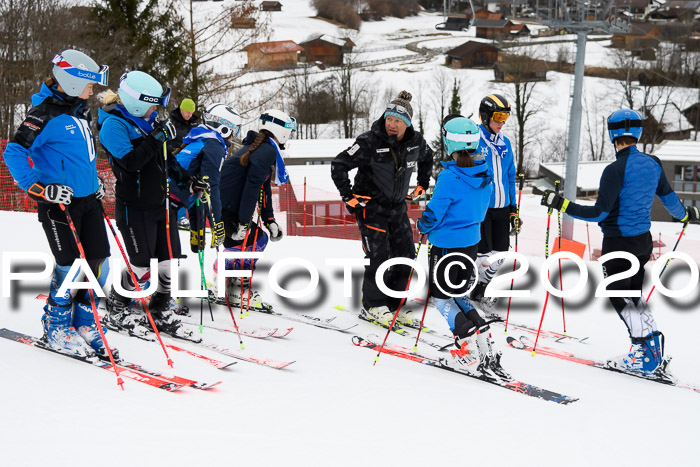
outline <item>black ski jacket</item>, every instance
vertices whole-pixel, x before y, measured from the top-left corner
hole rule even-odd
[[[331,164],[331,176],[344,201],[356,195],[371,197],[369,204],[376,203],[389,207],[405,201],[408,192],[411,175],[416,165],[418,170],[418,184],[427,189],[432,171],[433,152],[421,135],[411,126],[407,128],[402,142],[388,135],[385,130],[385,120],[384,116],[373,123],[371,130],[358,136],[353,146],[337,155]],[[352,186],[349,179],[349,172],[357,167],[357,172]]]
[[[174,139],[167,141],[167,149],[171,153],[182,146],[183,139],[192,129],[198,125],[199,116],[197,114],[193,114],[189,121],[184,120],[179,108],[175,108],[168,114],[176,130],[176,136]]]

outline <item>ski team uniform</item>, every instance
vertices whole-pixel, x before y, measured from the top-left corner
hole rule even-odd
[[[177,160],[190,177],[197,176],[203,177],[207,175],[211,191],[210,195],[212,214],[217,223],[222,221],[220,191],[221,168],[228,153],[228,146],[219,133],[199,124],[182,139],[184,146],[176,155]],[[197,194],[190,194],[189,190],[182,189],[175,183],[171,182],[171,197],[189,210],[189,217],[192,221],[193,230],[197,224],[198,215],[196,204]],[[210,206],[204,205],[203,210],[209,211]]]
[[[168,153],[167,170],[163,152],[163,144],[155,139],[151,134],[156,113],[152,113],[148,120],[131,115],[123,105],[115,104],[99,110],[99,139],[109,156],[111,167],[116,179],[115,219],[123,238],[132,265],[141,268],[149,268],[150,258],[157,258],[159,262],[159,290],[163,287],[169,290],[169,265],[170,255],[168,250],[165,206],[168,175],[177,183],[186,184],[188,177],[175,158]],[[175,211],[171,209],[169,230],[173,259],[181,256]],[[165,279],[168,284],[161,284]]]
[[[484,154],[489,169],[492,173],[494,187],[489,204],[489,208],[481,225],[481,240],[478,246],[478,254],[480,259],[486,258],[493,253],[508,250],[510,245],[510,212],[517,212],[517,203],[515,185],[515,167],[511,141],[500,132],[494,135],[482,123],[479,128],[481,138],[477,152]],[[486,263],[479,270],[479,282],[486,283],[490,282],[503,260],[490,264]]]
[[[603,234],[602,254],[617,251],[626,251],[636,256],[640,263],[640,269],[634,276],[614,282],[607,288],[613,290],[628,289],[641,291],[644,277],[644,266],[648,261],[652,252],[651,222],[650,213],[653,200],[656,194],[671,215],[680,220],[686,215],[686,210],[669,184],[658,158],[641,152],[634,145],[617,152],[615,161],[606,167],[601,177],[598,197],[594,206],[585,206],[570,202],[565,212],[572,217],[591,222],[598,222]],[[603,269],[605,277],[629,270],[629,262],[621,258],[604,262]],[[618,313],[622,313],[628,299],[611,296],[610,301]],[[631,337],[637,337],[629,328]]]
[[[95,145],[90,127],[91,115],[86,101],[58,91],[55,85],[50,87],[43,83],[40,91],[32,96],[32,108],[3,153],[4,160],[20,188],[26,191],[36,182],[65,185],[72,188],[74,197],[66,207],[72,219],[89,264],[100,285],[104,286],[109,270],[109,263],[103,260],[111,255],[103,218],[101,204],[95,194],[99,188],[97,174]],[[79,252],[65,215],[58,204],[39,202],[37,208],[39,218],[56,262],[48,303],[53,306],[68,307],[71,303],[70,292],[63,296],[58,296],[57,291],[67,274],[74,260],[80,256]],[[86,292],[82,291],[76,299],[84,303],[89,303]],[[32,167],[29,162],[29,158],[34,162]]]
[[[465,295],[473,273],[473,264],[462,255],[476,260],[478,245],[481,239],[480,225],[486,214],[494,190],[487,161],[478,161],[474,167],[458,167],[454,161],[441,163],[445,169],[439,174],[431,199],[418,223],[419,231],[426,233],[431,244],[429,264],[430,295],[437,304],[441,300],[450,302],[438,308],[445,318],[454,334],[461,336],[474,327],[478,329],[486,324]],[[456,289],[445,282],[444,276],[447,264],[456,262],[462,266],[454,266],[449,269],[449,279],[451,284],[458,285],[463,284]],[[457,253],[442,263],[436,272],[436,267],[441,258]],[[464,313],[467,320],[456,319],[460,312]],[[454,299],[451,295],[461,295]]]
[[[412,228],[408,219],[405,199],[408,192],[411,174],[417,165],[419,186],[428,187],[432,168],[433,153],[421,135],[412,126],[408,126],[402,141],[389,137],[385,130],[385,118],[383,117],[373,123],[371,130],[359,136],[353,146],[342,152],[333,160],[331,168],[332,178],[343,200],[358,196],[368,200],[365,208],[358,207],[354,212],[361,233],[363,249],[370,263],[365,269],[362,289],[363,293],[362,303],[365,308],[385,306],[395,310],[400,300],[385,296],[376,285],[375,276],[378,267],[386,260],[397,257],[413,258],[415,254]],[[411,268],[407,266],[393,266],[385,276],[385,285],[394,290],[405,290]],[[357,169],[354,184],[350,183],[348,174],[353,169]]]

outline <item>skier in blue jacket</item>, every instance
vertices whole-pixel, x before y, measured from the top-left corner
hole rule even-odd
[[[196,195],[181,189],[176,184],[171,182],[171,196],[175,201],[189,210],[190,228],[190,247],[193,252],[198,252],[200,243],[198,226],[203,228],[205,219],[213,218],[211,247],[215,248],[223,243],[225,234],[221,213],[221,206],[219,185],[221,176],[220,171],[228,152],[232,139],[239,135],[241,126],[241,119],[238,113],[231,107],[220,103],[209,105],[202,115],[203,123],[192,129],[183,139],[183,147],[175,152],[175,156],[182,167],[193,177],[197,177],[208,182],[211,189],[211,195],[200,202],[199,212],[196,203]]]
[[[509,236],[511,229],[519,230],[522,223],[517,215],[517,203],[515,191],[515,180],[516,174],[513,151],[510,140],[500,132],[509,117],[511,108],[506,98],[498,94],[491,94],[482,99],[479,109],[481,124],[479,128],[481,137],[478,151],[484,154],[489,168],[493,176],[494,189],[486,216],[481,225],[481,239],[478,249],[478,281],[470,297],[482,310],[491,311],[497,299],[484,297],[485,289],[497,272],[503,260],[489,263],[489,257],[498,252],[507,251],[510,245]]]
[[[616,160],[606,167],[601,177],[597,200],[594,206],[583,206],[566,199],[551,190],[544,192],[541,204],[564,212],[575,218],[599,223],[603,233],[602,255],[616,251],[630,252],[639,260],[640,268],[633,276],[609,284],[608,290],[642,290],[644,276],[644,266],[648,261],[652,252],[651,221],[650,214],[654,196],[658,196],[664,206],[675,219],[682,221],[699,221],[700,213],[696,207],[685,208],[669,184],[658,158],[638,151],[636,145],[642,134],[643,117],[635,110],[623,109],[612,113],[607,121],[609,137],[616,149]],[[632,344],[630,352],[609,360],[607,364],[623,370],[639,372],[648,375],[664,371],[668,360],[664,360],[664,339],[645,300],[638,297],[611,297],[610,301],[627,328]],[[602,264],[605,278],[629,270],[630,262],[623,259],[613,259]]]
[[[102,287],[110,271],[106,260],[110,253],[100,202],[105,193],[102,181],[97,175],[95,145],[90,125],[92,121],[87,99],[93,94],[93,84],[107,85],[109,67],[97,65],[90,57],[76,50],[66,50],[53,58],[52,77],[46,79],[39,92],[32,96],[32,108],[5,149],[3,156],[13,177],[32,199],[38,201],[38,215],[56,262],[43,318],[44,339],[52,349],[74,355],[106,357],[106,350],[95,324],[91,304],[86,290],[77,292],[74,300],[70,291],[60,297],[57,293],[79,252],[65,215],[58,204],[63,205],[71,216],[91,270]],[[96,305],[100,299],[95,295]]]
[[[473,261],[476,257],[481,236],[480,225],[486,214],[493,191],[492,175],[482,153],[478,153],[479,130],[476,124],[469,119],[460,116],[446,121],[442,128],[444,147],[455,160],[441,163],[445,169],[439,174],[431,199],[417,225],[420,233],[426,233],[431,244],[429,268],[430,282],[430,293],[437,308],[447,321],[454,336],[457,349],[450,352],[456,363],[468,371],[497,365],[499,354],[493,352],[488,325],[466,296],[475,272]]]
[[[109,156],[110,164],[116,179],[115,192],[115,221],[122,235],[132,269],[141,287],[151,278],[157,275],[157,288],[150,298],[149,309],[160,332],[192,340],[195,333],[174,316],[171,301],[171,261],[180,258],[180,247],[176,213],[167,202],[168,178],[188,189],[195,191],[209,190],[208,184],[188,175],[179,164],[165,149],[165,144],[175,136],[175,128],[169,119],[158,119],[155,111],[158,105],[167,106],[171,88],[161,86],[156,79],[141,71],[130,71],[120,78],[118,94],[108,91],[103,99],[105,106],[99,110],[99,139]],[[150,324],[142,314],[131,312],[131,298],[122,296],[113,287],[105,320],[108,327],[126,331],[135,336],[149,340],[155,339],[150,332]],[[119,279],[123,288],[132,291],[136,288],[128,271],[125,267]],[[158,269],[151,277],[150,258],[158,258]]]

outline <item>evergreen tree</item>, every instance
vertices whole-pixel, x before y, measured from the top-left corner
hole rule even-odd
[[[449,109],[449,114],[457,114],[461,115],[461,109],[462,105],[461,100],[459,95],[462,88],[455,77],[453,84],[452,94],[451,101]]]

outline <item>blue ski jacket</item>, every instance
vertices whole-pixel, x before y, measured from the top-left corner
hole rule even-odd
[[[565,212],[572,217],[587,221],[598,222],[604,235],[610,237],[632,237],[648,232],[651,226],[650,214],[653,200],[655,195],[659,197],[662,203],[672,216],[678,219],[683,218],[687,212],[668,182],[658,158],[641,152],[633,145],[616,153],[616,160],[606,167],[601,177],[597,201],[594,206],[584,206],[571,202]]]
[[[428,239],[432,244],[441,248],[455,248],[471,246],[477,244],[481,240],[480,225],[484,218],[493,194],[492,176],[485,161],[480,161],[473,167],[466,168],[458,167],[455,161],[441,163],[445,169],[438,176],[435,188],[431,199],[418,223],[419,232],[428,233]]]
[[[40,91],[32,96],[32,108],[5,149],[3,157],[12,175],[21,189],[26,190],[35,183],[67,185],[72,188],[75,197],[84,197],[95,193],[99,187],[97,176],[95,144],[90,126],[91,116],[86,100],[74,98],[58,91],[55,85],[49,87],[43,83]],[[30,157],[34,166],[29,164]]]
[[[217,223],[221,221],[221,206],[220,189],[221,169],[228,152],[228,147],[219,133],[210,129],[203,125],[199,125],[191,130],[183,139],[183,147],[176,155],[177,160],[190,176],[207,176],[211,189],[211,196],[212,212]],[[171,183],[171,193],[176,193],[186,207],[191,209],[196,198],[194,194],[190,195],[189,190],[180,190],[176,185]]]
[[[489,208],[501,208],[517,205],[516,191],[515,184],[516,172],[512,148],[510,140],[501,133],[493,134],[483,124],[479,125],[480,135],[479,146],[477,150],[485,155],[486,161],[489,168],[493,175],[494,190],[489,204]]]

